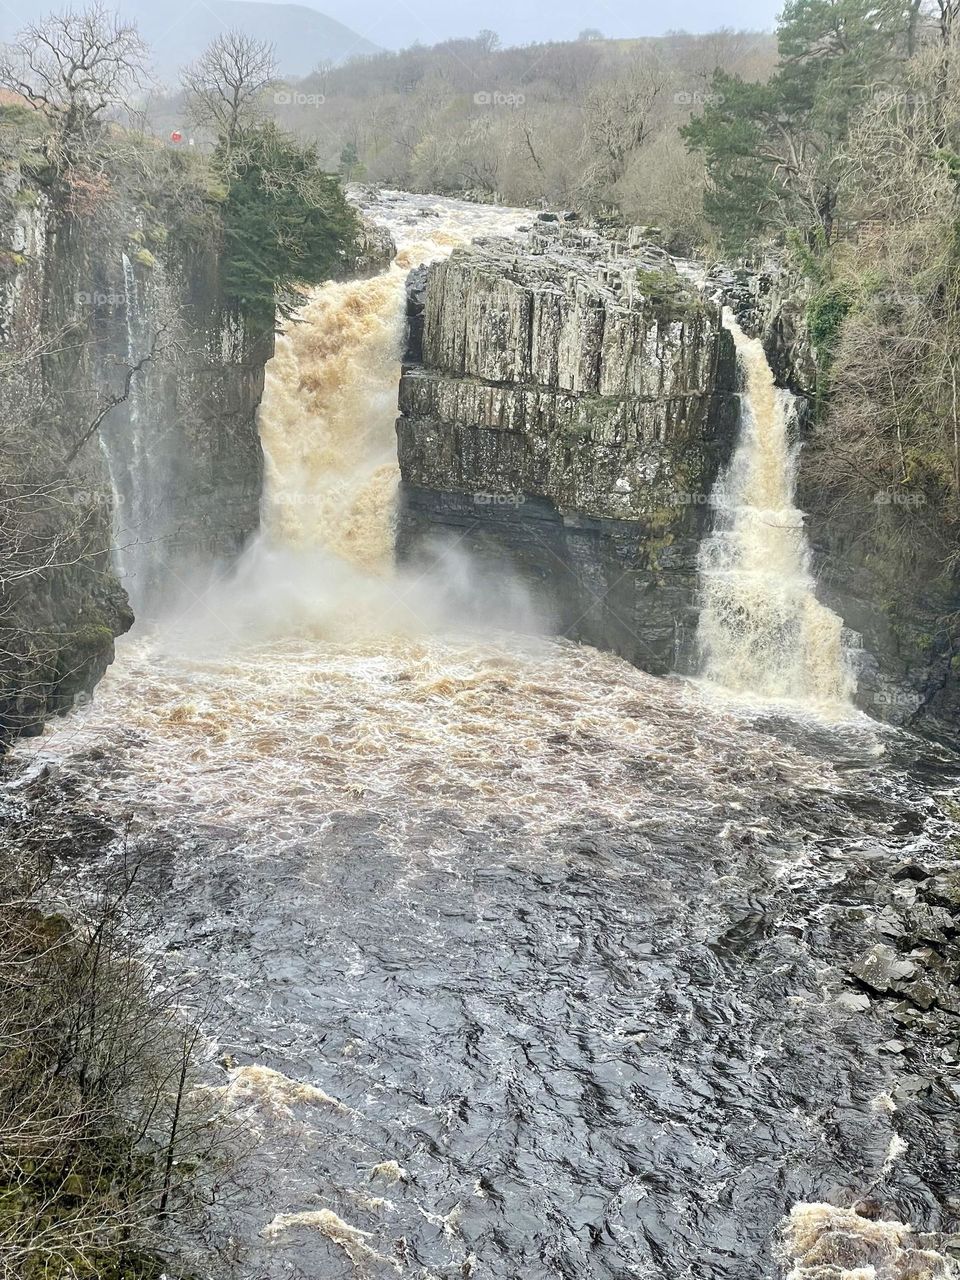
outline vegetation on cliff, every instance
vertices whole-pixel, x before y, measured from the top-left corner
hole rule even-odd
[[[804,460],[804,485],[819,528],[836,553],[868,572],[875,609],[886,614],[904,662],[922,672],[936,652],[946,673],[960,642],[957,627],[957,572],[960,561],[960,31],[958,1],[790,0],[779,22],[777,68],[761,83],[717,72],[712,83],[716,99],[683,130],[692,152],[703,155],[708,181],[704,208],[727,250],[756,260],[772,247],[805,282],[806,326],[817,360],[816,424]]]
[[[659,39],[605,41],[595,32],[584,32],[579,41],[503,49],[495,34],[486,30],[475,37],[356,59],[341,67],[322,66],[306,78],[266,94],[259,105],[283,127],[315,146],[323,166],[353,181],[377,183],[406,190],[443,193],[524,206],[576,207],[582,211],[661,227],[668,242],[689,249],[711,233],[703,217],[703,169],[697,158],[688,155],[678,129],[710,94],[710,78],[716,65],[749,78],[765,76],[772,67],[774,46],[769,34],[729,30],[703,35],[678,33]],[[183,98],[171,94],[150,104],[155,127],[169,127],[182,118]]]
[[[230,1146],[214,1093],[201,1086],[202,1033],[181,1011],[188,994],[142,954],[137,938],[145,924],[135,903],[139,865],[131,858],[90,888],[65,863],[88,856],[113,838],[113,831],[43,782],[35,784],[1,815],[20,862],[5,861],[0,871],[0,1274],[24,1280],[146,1280],[190,1272],[189,1260],[172,1265],[175,1233],[181,1244],[202,1225],[204,1211],[226,1171],[225,1154]],[[64,900],[70,903],[69,918],[56,909]]]
[[[261,325],[296,303],[298,286],[315,284],[343,271],[355,255],[360,226],[336,178],[322,170],[316,151],[262,118],[259,98],[273,74],[269,50],[235,33],[218,38],[183,78],[191,112],[217,135],[213,150],[168,147],[146,129],[143,117],[131,105],[145,79],[146,50],[135,29],[98,3],[81,12],[55,15],[28,27],[0,57],[0,85],[17,98],[1,106],[0,165],[21,192],[38,191],[49,201],[50,239],[77,238],[77,228],[95,218],[133,217],[132,235],[132,257],[147,266],[160,254],[197,242],[218,257],[224,300]],[[11,249],[6,251],[7,266],[14,266]]]
[[[358,251],[360,228],[356,213],[346,202],[340,180],[324,171],[314,147],[306,145],[263,116],[264,93],[277,76],[271,47],[232,30],[215,39],[199,60],[181,73],[187,109],[193,121],[213,134],[217,143],[207,162],[223,184],[219,254],[222,284],[227,298],[257,325],[273,324],[277,312],[287,317],[304,299],[300,289],[342,274]]]
[[[273,323],[276,311],[287,317],[304,299],[300,288],[342,274],[346,263],[359,252],[357,215],[346,202],[340,182],[320,170],[315,150],[284,135],[271,121],[241,129],[234,139],[230,155],[230,181],[223,212],[224,238],[221,275],[226,292],[250,317],[262,323]]]

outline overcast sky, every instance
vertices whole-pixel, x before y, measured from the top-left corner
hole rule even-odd
[[[722,27],[772,29],[783,0],[458,0],[307,0],[311,7],[331,15],[382,47],[397,48],[418,41],[429,44],[452,37],[473,35],[484,28],[496,31],[505,44],[520,44],[553,39],[573,39],[585,28],[599,29],[605,36],[618,37],[662,34],[669,30],[708,31]]]

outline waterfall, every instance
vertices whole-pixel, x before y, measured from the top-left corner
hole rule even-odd
[[[113,503],[113,563],[139,613],[146,600],[151,566],[149,555],[151,536],[147,496],[150,492],[152,460],[145,444],[147,412],[140,377],[134,376],[124,407],[109,416],[99,434],[100,449],[105,458],[110,479]],[[124,316],[126,335],[124,358],[128,368],[136,365],[146,353],[144,338],[145,323],[135,271],[128,254],[122,253],[122,264]]]
[[[485,233],[508,235],[528,216],[526,211],[384,192],[377,217],[391,231],[398,249],[395,261],[377,277],[320,286],[277,340],[276,354],[267,367],[259,425],[265,461],[261,546],[255,551],[329,552],[339,567],[381,577],[389,574],[393,561],[395,499],[399,481],[396,448],[397,389],[404,321],[406,281],[410,268],[448,256],[455,247]]]
[[[395,261],[376,277],[320,285],[277,337],[275,353],[267,366],[258,422],[264,459],[261,526],[228,579],[202,586],[200,606],[195,590],[183,605],[190,610],[189,644],[222,644],[225,637],[265,642],[282,636],[351,643],[390,636],[433,633],[450,614],[446,594],[456,573],[468,575],[460,557],[449,555],[443,580],[420,572],[405,574],[394,566],[395,509],[399,483],[396,440],[397,396],[405,316],[406,282],[411,267],[445,257],[457,246],[483,234],[510,235],[527,216],[525,211],[385,192],[377,206],[378,220],[389,229],[398,247]],[[526,615],[527,599],[501,578],[497,605],[512,618]],[[475,608],[490,613],[478,585],[469,580],[465,588]]]
[[[849,702],[854,684],[844,650],[842,619],[818,601],[803,513],[795,505],[797,449],[789,440],[794,397],[777,387],[760,340],[747,338],[728,310],[723,321],[734,338],[742,381],[739,439],[731,463],[718,480],[711,496],[716,528],[702,544],[698,564],[701,604],[697,641],[704,677],[737,692],[816,703]]]
[[[276,354],[268,366],[259,422],[265,465],[262,523],[268,544],[300,551],[323,550],[364,571],[383,574],[392,562],[394,500],[399,477],[395,442],[396,388],[404,309],[406,268],[393,267],[375,278],[322,286],[277,342]]]

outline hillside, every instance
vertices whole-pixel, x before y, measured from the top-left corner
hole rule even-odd
[[[255,0],[209,0],[200,6],[181,0],[160,7],[147,0],[119,0],[111,7],[135,20],[151,51],[153,71],[165,82],[174,82],[178,68],[197,57],[218,32],[236,27],[253,37],[274,43],[279,66],[283,74],[302,77],[323,63],[340,64],[355,56],[374,54],[379,48],[355,31],[307,5],[259,3]],[[0,9],[0,39],[8,40],[25,24],[43,17],[52,8],[48,0],[26,0],[15,9]]]

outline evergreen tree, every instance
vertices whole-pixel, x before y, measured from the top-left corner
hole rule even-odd
[[[837,194],[832,170],[836,148],[846,135],[851,116],[871,93],[887,92],[891,73],[908,51],[913,23],[913,5],[906,0],[787,0],[778,29],[779,66],[766,84],[750,83],[721,72],[714,73],[712,101],[682,132],[689,148],[704,152],[709,184],[704,208],[729,248],[740,248],[772,228],[800,227],[810,240],[830,239],[837,214]]]
[[[287,316],[302,302],[302,288],[339,276],[357,251],[359,226],[356,214],[346,200],[339,180],[321,170],[314,147],[302,144],[270,122],[249,126],[236,133],[229,158],[229,190],[224,209],[224,244],[221,279],[227,296],[257,323],[272,325],[276,311]]]

